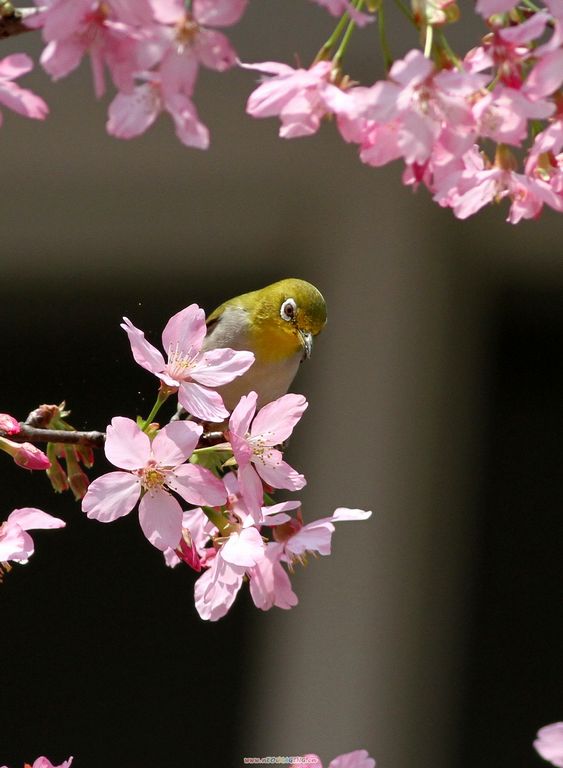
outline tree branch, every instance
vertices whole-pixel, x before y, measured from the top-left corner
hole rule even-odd
[[[105,442],[105,433],[96,431],[61,430],[55,429],[46,429],[35,427],[21,421],[20,425],[21,429],[17,434],[10,435],[6,435],[11,441],[21,443],[25,442],[36,443],[59,443],[81,445],[96,448],[102,448]]]
[[[15,9],[8,2],[3,5],[0,5],[0,39],[2,39],[28,32],[34,31],[33,29],[25,25],[25,19],[37,13],[37,8],[27,8]]]

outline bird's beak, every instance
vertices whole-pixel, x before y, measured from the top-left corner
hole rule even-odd
[[[298,330],[299,335],[301,339],[304,350],[304,359],[310,358],[312,350],[313,342],[313,337],[311,333]]]

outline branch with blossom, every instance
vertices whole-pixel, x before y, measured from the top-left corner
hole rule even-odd
[[[138,509],[140,526],[148,541],[162,553],[167,566],[187,565],[199,575],[194,588],[196,608],[203,619],[215,621],[227,613],[245,581],[256,606],[264,611],[276,606],[287,609],[299,601],[292,589],[289,574],[296,565],[305,563],[309,554],[329,556],[335,522],[368,519],[372,512],[340,507],[331,515],[305,524],[299,500],[274,503],[272,493],[277,489],[300,491],[306,483],[305,477],[284,461],[283,447],[308,407],[303,395],[287,394],[257,410],[257,393],[244,394],[230,415],[218,389],[246,373],[255,361],[253,353],[225,348],[205,350],[206,323],[204,311],[194,303],[171,317],[162,334],[163,355],[127,317],[121,324],[128,336],[134,360],[159,381],[156,403],[146,419],[115,416],[104,432],[77,432],[68,421],[66,406],[40,406],[22,424],[8,414],[0,414],[0,447],[27,469],[45,470],[56,492],[71,489],[88,517],[108,524]],[[7,551],[22,529],[21,510],[12,513],[2,528],[7,553],[1,560],[27,561],[23,548]],[[162,426],[155,420],[163,404],[174,394],[191,419],[175,420]],[[85,471],[94,464],[94,448],[102,448],[115,470],[90,481]],[[45,454],[27,441],[31,439],[48,442]],[[215,425],[212,437],[203,430],[208,423]]]
[[[390,0],[312,0],[340,20],[309,66],[296,68],[274,61],[243,65],[224,31],[242,21],[248,0],[36,0],[37,8],[16,9],[9,3],[4,3],[0,18],[0,37],[21,32],[23,28],[40,30],[45,44],[39,63],[54,81],[71,74],[86,56],[90,59],[95,96],[105,94],[108,76],[117,92],[109,106],[107,132],[118,138],[131,139],[145,132],[163,112],[171,116],[177,137],[186,146],[206,150],[211,142],[208,127],[200,120],[194,100],[199,70],[203,67],[222,74],[237,65],[262,74],[263,81],[248,98],[247,113],[255,118],[280,117],[280,136],[287,139],[314,135],[323,123],[332,118],[344,142],[356,144],[361,162],[376,168],[398,159],[404,163],[403,182],[415,189],[423,184],[440,206],[451,208],[458,218],[466,219],[490,203],[508,200],[510,223],[537,217],[545,205],[559,212],[563,211],[563,18],[559,0],[547,0],[540,6],[528,0],[478,0],[476,10],[484,22],[483,37],[469,50],[455,53],[446,36],[448,25],[460,22],[461,14],[455,0],[411,0],[410,8],[395,0],[409,24],[420,32],[420,47],[394,56],[390,49],[385,11]],[[36,119],[45,119],[49,108],[41,98],[13,82],[34,65],[26,54],[15,54],[0,61],[0,103],[18,113]],[[387,72],[386,78],[366,85],[355,82],[346,69],[346,55],[357,31],[377,37]]]

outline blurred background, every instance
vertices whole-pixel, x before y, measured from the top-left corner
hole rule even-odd
[[[15,567],[0,587],[0,763],[15,768],[43,753],[57,764],[73,753],[77,768],[147,766],[240,768],[244,756],[318,754],[326,761],[343,752],[366,747],[383,768],[507,768],[544,765],[531,746],[537,728],[563,718],[562,682],[563,440],[563,255],[560,221],[547,209],[538,222],[509,226],[503,205],[463,222],[401,185],[399,165],[379,170],[364,167],[328,124],[315,139],[279,141],[276,120],[254,121],[243,112],[255,73],[201,74],[195,101],[212,134],[212,149],[203,153],[181,147],[166,116],[142,138],[123,143],[104,134],[108,100],[94,101],[87,65],[65,81],[53,86],[39,69],[21,82],[46,98],[52,111],[44,125],[5,114],[2,137],[0,328],[2,338],[0,408],[21,418],[40,403],[68,402],[76,428],[104,428],[113,415],[148,414],[156,392],[154,378],[134,364],[119,320],[127,315],[156,344],[169,316],[195,300],[209,311],[227,298],[287,276],[307,278],[326,295],[330,322],[292,388],[307,395],[311,406],[292,439],[288,459],[309,478],[302,496],[306,520],[328,515],[339,505],[373,509],[371,521],[338,525],[331,557],[313,561],[292,579],[300,601],[293,611],[257,612],[244,589],[228,617],[215,624],[200,621],[193,604],[193,572],[164,568],[160,554],[148,545],[133,514],[109,526],[88,520],[69,496],[53,496],[42,473],[28,474],[4,458],[0,464],[3,520],[14,506],[38,506],[67,520],[67,530],[36,534],[37,553],[26,567]],[[332,19],[309,2],[254,1],[241,24],[229,32],[243,61],[310,61],[333,27]],[[382,73],[374,30],[352,40],[349,72],[367,84]],[[3,51],[41,52],[40,41],[31,34],[2,42]],[[417,42],[399,18],[393,51],[402,54]],[[480,27],[469,12],[457,40],[476,42]],[[108,467],[99,456],[93,475]]]

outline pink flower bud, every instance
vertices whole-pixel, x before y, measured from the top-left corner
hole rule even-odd
[[[15,418],[8,414],[0,413],[0,430],[9,435],[12,434],[16,434],[21,431],[20,424]]]
[[[12,455],[16,464],[30,470],[44,470],[49,468],[51,463],[45,453],[29,442],[17,445],[17,448]]]

